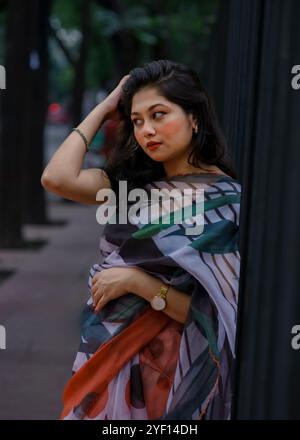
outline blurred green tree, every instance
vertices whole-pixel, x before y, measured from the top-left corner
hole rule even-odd
[[[78,76],[82,78],[81,83],[82,88],[96,91],[103,87],[110,90],[115,86],[122,76],[135,66],[154,59],[167,58],[187,63],[199,70],[205,67],[204,54],[207,49],[211,31],[216,18],[218,0],[191,1],[169,0],[163,2],[156,0],[140,2],[136,0],[93,0],[86,5],[90,11],[90,28],[86,37],[82,34],[83,18],[80,12],[82,6],[80,0],[73,1],[67,0],[63,2],[55,0],[50,21],[52,30],[51,58],[52,66],[50,77],[50,83],[53,88],[51,96],[55,99],[66,97],[70,98],[76,91],[74,84],[79,82]],[[86,62],[84,67],[82,62],[80,76],[77,65],[84,43]],[[63,60],[57,54],[58,49],[64,56]],[[80,102],[75,106],[79,115]],[[86,75],[81,70],[85,67]],[[74,96],[70,99],[74,103]]]

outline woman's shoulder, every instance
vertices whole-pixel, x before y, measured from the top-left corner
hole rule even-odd
[[[200,182],[203,181],[204,183],[220,181],[231,181],[235,183],[240,185],[240,184],[237,179],[227,174],[222,171],[217,171],[213,172],[200,172],[192,173],[178,174],[171,176],[164,177],[158,180],[169,182],[167,181],[180,181],[189,182],[196,181]]]

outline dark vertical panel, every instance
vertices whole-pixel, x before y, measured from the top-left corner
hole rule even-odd
[[[262,11],[265,3],[260,0],[220,0],[219,5],[218,16],[207,57],[208,63],[204,76],[207,87],[214,99],[222,127],[225,133],[228,142],[228,146],[238,171],[238,176],[241,181],[247,180],[247,165],[251,159],[250,151],[253,144],[253,119],[255,112],[255,105],[257,93],[257,79],[260,56],[261,29]]]
[[[267,417],[266,402],[270,401],[269,378],[271,374],[271,365],[274,348],[272,341],[272,335],[277,330],[273,327],[279,324],[273,321],[276,304],[276,299],[272,276],[270,272],[276,263],[276,243],[272,243],[272,235],[278,233],[275,229],[275,215],[270,217],[273,202],[272,187],[275,191],[276,182],[271,179],[272,168],[275,164],[274,157],[271,150],[276,146],[272,143],[273,111],[273,90],[276,74],[275,66],[276,50],[279,39],[278,33],[279,19],[279,2],[274,1],[271,9],[269,2],[265,2],[265,10],[263,11],[261,49],[259,64],[259,76],[256,83],[257,90],[253,129],[254,131],[253,148],[249,150],[251,161],[245,163],[249,178],[247,182],[251,190],[247,197],[247,216],[242,233],[244,238],[242,253],[246,256],[241,276],[240,293],[245,303],[240,305],[240,350],[239,366],[240,370],[240,392],[238,418],[262,418]],[[247,345],[247,351],[241,347]]]
[[[300,322],[299,279],[297,264],[297,255],[299,247],[299,211],[297,204],[300,194],[300,188],[297,176],[300,156],[297,135],[299,124],[299,97],[290,85],[292,65],[297,63],[295,56],[300,60],[298,23],[300,16],[300,6],[298,1],[266,0],[258,13],[254,10],[249,12],[256,15],[258,41],[254,36],[249,40],[253,46],[248,53],[255,66],[250,76],[252,94],[246,96],[243,83],[243,55],[236,54],[236,94],[226,100],[224,105],[225,125],[234,148],[240,150],[237,156],[244,188],[242,205],[241,244],[242,264],[240,282],[240,298],[238,324],[237,353],[238,366],[234,405],[234,417],[241,419],[284,419],[300,417],[300,409],[297,401],[300,385],[296,372],[300,366],[300,355],[291,349],[291,327]],[[238,11],[246,33],[247,29],[244,22],[246,9]],[[226,79],[230,70],[227,65]],[[233,33],[234,26],[229,26]]]
[[[285,184],[282,189],[283,193],[282,216],[285,220],[284,224],[282,246],[285,250],[282,262],[282,274],[280,288],[283,293],[288,296],[288,301],[284,300],[284,318],[287,322],[287,330],[291,330],[292,325],[300,324],[300,300],[299,289],[300,281],[299,260],[300,238],[299,230],[300,218],[299,202],[300,198],[299,170],[300,156],[299,142],[300,98],[300,90],[294,90],[290,88],[284,91],[287,93],[286,104],[282,109],[282,114],[285,110],[287,130],[281,138],[284,152],[282,159],[285,173]],[[300,64],[300,30],[299,26],[300,16],[300,1],[292,0],[288,12],[288,23],[284,25],[284,44],[281,50],[281,69],[286,73],[293,65]],[[287,358],[289,368],[287,372],[286,391],[288,395],[287,401],[289,418],[300,419],[299,397],[300,393],[300,380],[299,376],[300,366],[300,351],[287,350],[287,353],[281,353],[282,357]],[[284,130],[282,124],[278,123],[278,129]],[[281,100],[278,104],[278,109],[281,109]]]
[[[300,407],[298,401],[300,390],[300,354],[291,347],[291,329],[296,324],[300,324],[300,272],[298,268],[298,254],[300,247],[300,207],[299,165],[300,161],[299,136],[300,92],[291,88],[291,67],[300,63],[300,2],[296,0],[227,0],[227,9],[221,7],[213,41],[215,47],[223,48],[225,53],[210,57],[209,72],[217,70],[221,83],[216,84],[216,78],[210,75],[209,88],[215,98],[224,130],[238,169],[238,175],[243,187],[241,210],[240,246],[242,261],[240,277],[240,294],[237,330],[237,363],[233,402],[233,419],[300,419]],[[225,60],[223,70],[221,59]]]
[[[252,151],[253,139],[253,119],[255,112],[255,104],[257,93],[257,72],[259,68],[261,29],[261,22],[262,10],[265,3],[260,0],[231,0],[229,7],[228,42],[224,87],[224,105],[222,111],[222,119],[224,130],[236,164],[238,169],[239,178],[242,180],[246,177],[245,162],[248,163],[250,159],[249,154],[244,154]]]

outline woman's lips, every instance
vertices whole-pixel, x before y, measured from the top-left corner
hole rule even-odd
[[[162,143],[155,143],[157,144],[153,144],[147,147],[148,149],[152,151],[152,150],[156,150],[161,144]]]

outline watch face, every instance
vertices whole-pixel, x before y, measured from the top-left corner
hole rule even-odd
[[[166,300],[163,298],[155,296],[152,300],[151,304],[154,309],[159,311],[164,309],[166,306]]]

